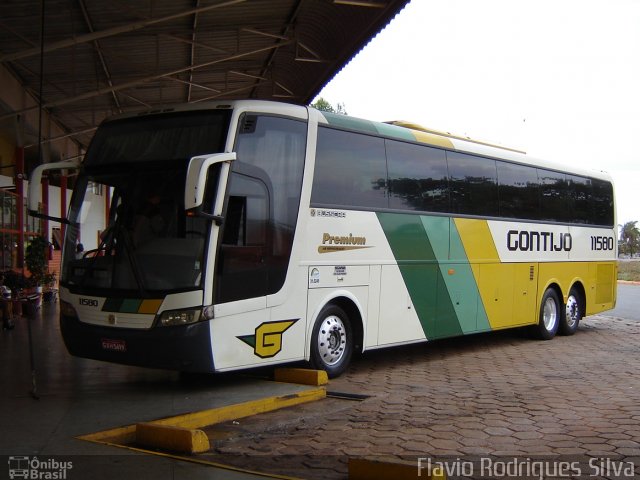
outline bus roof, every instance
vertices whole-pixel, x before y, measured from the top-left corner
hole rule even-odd
[[[352,131],[371,134],[383,137],[414,142],[457,151],[486,156],[538,167],[611,181],[610,175],[603,171],[591,170],[564,164],[550,162],[532,157],[519,150],[423,127],[415,123],[404,121],[397,121],[385,123],[372,121],[346,115],[331,113],[309,108],[309,110],[317,113],[319,122]],[[139,113],[117,115],[106,120],[107,122],[115,119],[182,111],[210,109],[232,109],[239,108],[250,111],[254,109],[259,112],[275,113],[279,112],[286,115],[302,118],[307,116],[307,107],[281,102],[248,99],[244,100],[215,101],[192,104],[181,104]]]
[[[405,121],[377,122],[344,115],[326,112],[319,112],[326,124],[337,127],[359,132],[377,135],[384,137],[415,142],[457,151],[485,156],[563,172],[611,181],[611,177],[607,172],[577,167],[571,165],[551,162],[529,156],[523,151],[490,143],[439,131],[423,127],[415,123]]]

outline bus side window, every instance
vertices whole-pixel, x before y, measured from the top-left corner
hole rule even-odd
[[[226,245],[240,245],[244,243],[244,228],[246,221],[246,197],[234,196],[230,196],[225,219],[225,225],[222,243]]]
[[[492,159],[455,152],[447,151],[448,168],[450,177],[450,184],[452,213],[498,217],[499,213],[497,178],[496,162]]]

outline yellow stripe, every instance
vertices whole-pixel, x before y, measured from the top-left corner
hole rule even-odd
[[[448,138],[437,135],[416,130],[412,130],[412,134],[415,136],[417,141],[446,148],[454,149],[453,143]]]
[[[492,329],[498,329],[533,323],[536,321],[535,309],[536,283],[529,280],[530,264],[502,264],[486,220],[480,220],[456,218],[455,222],[474,276],[489,323]],[[514,309],[514,304],[520,307]]]
[[[138,310],[138,314],[153,314],[155,315],[158,311],[163,301],[162,299],[149,299],[147,300],[143,300]]]
[[[500,259],[491,234],[487,220],[480,220],[460,218],[455,218],[454,221],[467,255],[468,260],[471,264],[482,263],[499,263]]]

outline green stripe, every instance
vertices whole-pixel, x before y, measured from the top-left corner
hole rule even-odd
[[[372,121],[351,117],[344,115],[325,112],[321,112],[330,125],[346,129],[374,134],[378,134],[376,127]]]
[[[456,272],[454,276],[449,276],[450,284],[456,282],[457,292],[460,292],[460,300],[454,299],[454,305],[464,333],[472,333],[480,331],[487,331],[491,330],[486,311],[482,302],[477,283],[456,226],[454,220],[450,218],[450,258],[458,263],[452,265]],[[449,291],[453,291],[455,287],[452,284]]]
[[[102,311],[113,312],[119,312],[123,300],[122,299],[114,298],[107,298],[104,303],[102,309]]]
[[[373,126],[375,126],[379,134],[388,137],[415,142],[416,138],[410,130],[406,128],[388,124],[381,123],[377,123]]]
[[[426,337],[435,338],[459,335],[463,333],[440,266],[440,260],[437,255],[443,252],[443,236],[438,235],[433,245],[426,232],[421,215],[378,213],[378,217],[398,265]],[[448,225],[448,219],[434,217],[434,223],[445,221]],[[443,235],[449,236],[446,228]]]
[[[111,298],[107,298],[102,308],[102,311],[110,312],[127,313],[137,313],[143,301],[144,300],[138,299],[131,299]]]
[[[138,299],[125,299],[122,304],[120,312],[123,313],[137,313],[142,302],[142,300]]]
[[[476,281],[454,221],[446,217],[436,217],[405,214],[379,213],[378,217],[398,265],[425,334],[427,338],[439,338],[490,330],[487,314],[483,306]]]

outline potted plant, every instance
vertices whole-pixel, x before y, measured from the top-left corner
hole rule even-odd
[[[13,311],[14,315],[22,315],[22,304],[19,299],[23,290],[28,287],[28,281],[23,274],[12,270],[3,271],[4,279],[4,284],[11,292],[11,296]]]
[[[48,273],[48,264],[47,259],[48,241],[42,236],[37,236],[32,239],[26,249],[25,259],[25,263],[30,273],[38,293],[42,293],[42,288],[45,283],[45,277]]]
[[[57,291],[55,287],[56,285],[56,274],[51,272],[47,272],[42,278],[44,288],[43,293],[43,302],[54,302],[56,299],[56,295]]]

